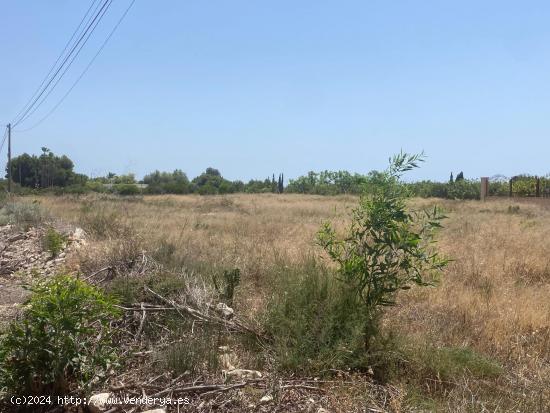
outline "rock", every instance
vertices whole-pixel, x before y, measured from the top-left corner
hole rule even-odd
[[[261,404],[266,404],[272,401],[273,401],[273,396],[269,394],[267,394],[262,397],[259,402]]]
[[[25,234],[21,233],[12,236],[7,239],[8,243],[11,243],[17,241],[22,240],[26,238]]]
[[[261,372],[255,370],[237,369],[233,369],[235,370],[230,370],[224,371],[225,376],[229,378],[248,379],[252,379],[261,378],[262,376]]]
[[[236,365],[238,361],[236,354],[230,350],[229,346],[220,346],[218,348],[220,352],[219,358],[220,364],[223,370],[231,371],[236,369]]]
[[[88,401],[89,410],[93,413],[100,413],[106,411],[108,406],[107,402],[110,397],[110,393],[100,393],[91,396]]]
[[[329,413],[329,411],[321,407],[317,410],[317,413]]]
[[[78,240],[82,241],[85,239],[86,235],[85,231],[82,228],[78,227],[77,227],[74,232],[73,231],[72,237],[74,240]]]
[[[159,408],[159,409],[148,410],[141,413],[166,413],[166,409],[162,408]]]
[[[220,303],[216,306],[216,310],[225,318],[228,319],[232,318],[234,314],[234,310],[230,307],[228,306],[224,303]]]
[[[223,369],[230,371],[235,370],[236,368],[234,364],[232,359],[231,354],[225,353],[227,354],[221,354],[219,357],[220,363]]]

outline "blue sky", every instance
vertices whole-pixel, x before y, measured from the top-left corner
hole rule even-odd
[[[388,157],[402,149],[411,152],[425,151],[429,161],[410,178],[447,179],[450,172],[463,170],[467,177],[550,172],[550,3],[541,1],[343,1],[137,0],[128,16],[85,77],[53,115],[31,132],[13,132],[13,153],[38,153],[43,145],[74,160],[78,171],[96,175],[112,171],[119,173],[135,172],[139,176],[155,169],[165,170],[182,169],[192,178],[210,165],[217,168],[229,179],[246,179],[282,172],[292,178],[310,170],[343,169],[361,173],[385,167]],[[0,27],[0,123],[10,122],[40,83],[89,6],[89,0],[1,0],[3,18]],[[117,0],[68,75],[37,114],[19,128],[29,127],[56,103],[93,55],[130,0]]]

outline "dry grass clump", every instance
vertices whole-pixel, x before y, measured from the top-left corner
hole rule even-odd
[[[398,298],[399,305],[387,313],[384,326],[405,338],[405,364],[417,377],[401,381],[403,396],[397,411],[406,411],[412,406],[427,406],[425,410],[458,411],[504,410],[543,411],[550,403],[550,248],[550,200],[501,200],[484,202],[412,200],[412,208],[438,203],[449,215],[438,237],[442,253],[453,260],[437,288],[415,290]],[[263,308],[276,279],[286,268],[303,266],[312,256],[322,259],[322,253],[315,245],[315,235],[323,221],[330,220],[342,226],[346,221],[348,212],[358,200],[349,196],[251,195],[239,194],[224,196],[149,196],[130,201],[116,197],[91,195],[77,199],[69,197],[41,197],[42,204],[50,213],[78,224],[97,221],[97,257],[109,257],[106,239],[124,240],[141,239],[140,247],[168,268],[198,270],[205,278],[232,268],[240,268],[242,281],[235,300],[236,311],[252,316]],[[479,356],[503,367],[500,373],[489,375],[461,374],[442,378],[442,371],[452,371],[459,362],[466,372],[479,367]],[[87,266],[87,272],[110,262],[106,259],[95,258],[96,264]],[[136,248],[118,243],[118,255]],[[110,217],[117,217],[112,231]]]

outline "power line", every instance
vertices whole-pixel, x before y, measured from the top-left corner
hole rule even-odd
[[[54,70],[61,59],[64,55],[68,48],[71,43],[82,26],[86,18],[90,12],[97,0],[93,0],[88,9],[82,18],[79,24],[66,44],[62,51],[57,58],[55,62],[50,69],[34,93],[23,107],[15,117],[18,118],[22,114],[32,101],[39,92],[51,74]]]
[[[19,132],[24,132],[29,131],[33,129],[38,126],[53,114],[55,111],[63,102],[87,72],[94,62],[106,45],[118,28],[134,4],[136,0],[132,0],[108,36],[102,44],[96,53],[82,72],[76,80],[67,91],[54,107],[42,118],[36,123],[32,126],[28,128],[23,130],[19,130]]]
[[[48,88],[77,48],[89,31],[92,26],[98,18],[105,8],[106,6],[111,4],[112,0],[105,0],[101,8],[95,16],[92,21],[81,35],[61,64],[50,79],[42,89],[42,91],[36,97],[24,112],[17,120],[12,123],[14,127],[18,125],[25,117]]]
[[[3,139],[2,138],[2,143],[0,145],[0,154],[2,150],[6,140],[8,134],[8,130],[7,127],[6,127]]]
[[[69,63],[53,85],[48,91],[42,98],[38,104],[38,105],[33,108],[24,118],[20,119],[18,123],[22,123],[36,112],[55,89],[63,77],[69,69],[84,47],[106,13],[108,9],[112,3],[112,0],[107,0],[110,2],[108,6],[104,10],[92,29],[89,33],[84,41],[77,51],[74,55]]]
[[[100,15],[102,19],[103,15],[102,12],[111,4],[112,0],[106,0],[103,4],[92,20],[88,22],[86,29],[81,34],[78,40],[74,45],[54,74],[33,101],[19,118],[15,121],[13,126],[16,126],[24,120],[28,118],[28,114],[47,89],[63,68],[76,49],[88,33]],[[79,49],[77,53],[78,54],[89,38],[89,35],[83,45]],[[66,69],[58,79],[56,85],[66,72]],[[39,102],[37,108],[43,103],[44,99]],[[69,64],[69,68],[74,60],[73,58]],[[49,93],[55,88],[55,85],[53,86]],[[97,25],[96,23],[94,30]]]

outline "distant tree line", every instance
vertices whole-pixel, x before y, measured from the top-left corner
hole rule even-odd
[[[190,180],[182,170],[177,169],[172,172],[162,172],[157,170],[148,174],[139,182],[133,174],[118,175],[111,172],[101,177],[90,178],[85,175],[74,172],[74,163],[65,155],[57,156],[47,148],[42,148],[42,154],[38,156],[25,153],[12,159],[11,168],[12,179],[20,189],[50,189],[60,193],[111,192],[123,195],[148,194],[194,194],[207,195],[241,193],[291,193],[325,195],[356,194],[368,192],[382,183],[383,173],[376,171],[372,171],[365,175],[346,171],[311,171],[304,175],[292,180],[285,186],[283,173],[261,180],[252,179],[246,183],[239,180],[232,181],[224,178],[218,169],[208,168],[198,176]],[[412,196],[454,199],[478,199],[480,195],[480,185],[477,179],[466,179],[461,170],[456,176],[452,172],[448,181],[440,182],[426,180],[406,184]],[[534,196],[536,181],[531,175],[521,175],[514,178],[513,185],[513,194],[520,196]],[[489,196],[505,196],[509,194],[509,180],[504,178],[490,181]],[[550,189],[550,177],[540,178],[540,184],[546,194]]]
[[[358,194],[362,192],[365,185],[369,180],[375,178],[376,172],[372,172],[368,175],[352,174],[347,171],[324,171],[318,172],[309,171],[308,174],[289,181],[286,192],[297,193],[325,195],[348,194]]]
[[[73,172],[74,164],[66,155],[58,156],[54,154],[47,148],[42,148],[42,155],[38,156],[25,153],[12,159],[11,166],[12,181],[16,183],[20,189],[26,190],[35,189],[51,189],[60,193],[83,193],[91,191],[100,192],[111,192],[123,195],[146,194],[184,194],[195,193],[203,195],[228,194],[240,192],[253,193],[282,193],[284,189],[284,174],[279,174],[277,180],[275,174],[264,180],[250,180],[247,184],[239,180],[231,181],[223,177],[218,169],[208,167],[203,173],[191,180],[187,176],[182,170],[177,169],[172,172],[155,171],[144,176],[143,181],[138,181],[134,174],[117,175],[111,172],[104,176],[92,178]]]

